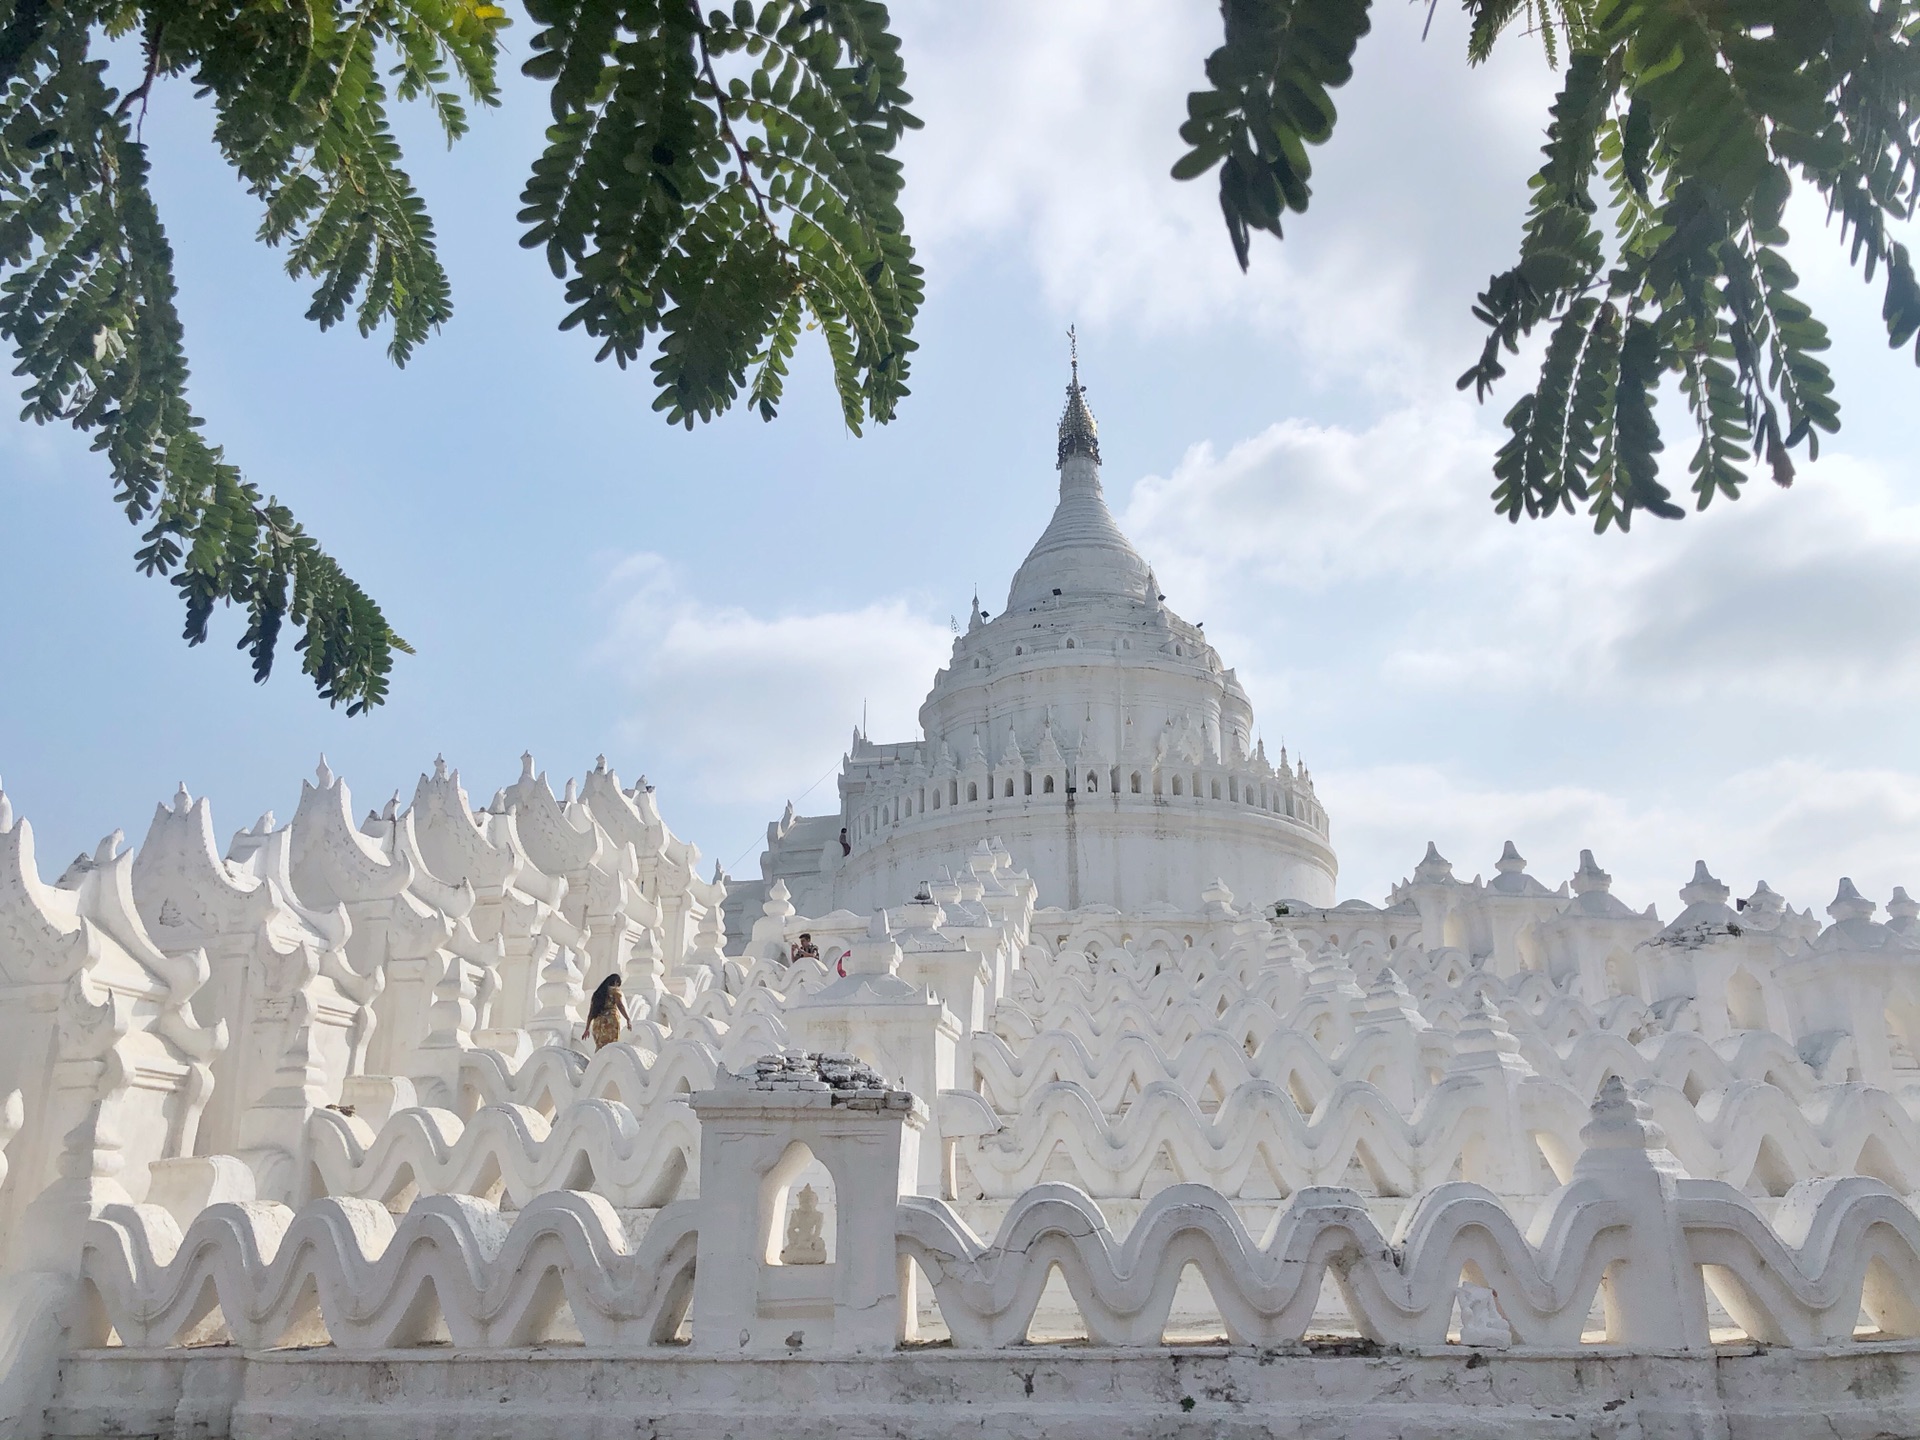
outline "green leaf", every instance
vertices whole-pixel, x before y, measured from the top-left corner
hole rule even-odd
[[[1327,92],[1350,79],[1352,54],[1369,27],[1367,0],[1222,0],[1226,41],[1205,62],[1211,89],[1189,95],[1188,116],[1179,133],[1191,149],[1173,168],[1173,178],[1188,181],[1219,167],[1219,201],[1237,261],[1244,270],[1249,265],[1252,230],[1281,235],[1283,211],[1305,212],[1310,201],[1311,162],[1305,147],[1324,143],[1332,134],[1337,113]]]

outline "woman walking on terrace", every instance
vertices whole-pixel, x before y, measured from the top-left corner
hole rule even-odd
[[[630,1028],[631,1020],[625,1008],[621,988],[621,977],[617,972],[609,975],[597,986],[591,998],[586,1026],[581,1038],[585,1039],[590,1035],[596,1045],[596,1049],[603,1048],[619,1039],[623,1023]]]

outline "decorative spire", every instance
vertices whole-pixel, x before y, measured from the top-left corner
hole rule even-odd
[[[1583,849],[1580,853],[1580,865],[1572,879],[1571,887],[1576,896],[1591,893],[1610,894],[1611,875],[1599,867],[1590,849]]]
[[[1074,328],[1069,327],[1071,354],[1071,381],[1067,389],[1067,399],[1059,425],[1057,468],[1062,467],[1071,455],[1085,455],[1097,466],[1100,462],[1097,423],[1086,402],[1085,391],[1078,378],[1077,337]]]
[[[1413,872],[1413,881],[1427,883],[1445,883],[1454,881],[1450,863],[1440,853],[1435,842],[1430,840],[1425,854]]]
[[[1844,877],[1840,881],[1835,899],[1827,908],[1827,913],[1837,922],[1856,920],[1869,920],[1877,907],[1876,903],[1862,896],[1851,879]]]
[[[1703,860],[1697,860],[1693,880],[1679,891],[1682,903],[1689,906],[1706,903],[1724,906],[1730,894],[1729,888],[1710,874]]]

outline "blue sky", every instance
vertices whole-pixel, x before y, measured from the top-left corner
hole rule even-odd
[[[517,240],[517,197],[545,112],[524,82],[450,154],[412,122],[412,166],[433,207],[456,288],[456,319],[401,373],[349,329],[321,335],[301,319],[307,296],[251,238],[258,214],[206,143],[207,118],[184,84],[162,87],[146,122],[181,277],[196,402],[227,451],[321,536],[417,646],[383,711],[352,721],[317,704],[294,664],[255,688],[226,617],[208,646],[184,649],[171,591],[132,572],[133,531],[111,505],[101,468],[70,435],[0,422],[0,778],[38,832],[48,875],[115,826],[137,838],[177,781],[211,797],[223,833],[293,805],[320,752],[374,806],[445,752],[478,801],[513,778],[524,748],[559,782],[605,752],[625,777],[648,773],[670,825],[737,872],[753,874],[760,830],[789,797],[813,810],[864,703],[876,738],[902,738],[975,583],[990,611],[1051,508],[1066,325],[1077,322],[1115,510],[1183,615],[1200,620],[1250,688],[1267,740],[1305,754],[1333,820],[1343,894],[1377,899],[1434,838],[1464,876],[1486,869],[1510,837],[1551,884],[1591,845],[1626,899],[1667,912],[1697,856],[1744,894],[1759,877],[1818,911],[1846,872],[1875,898],[1920,881],[1920,776],[1910,716],[1920,692],[1920,482],[1911,438],[1920,374],[1877,335],[1877,306],[1810,212],[1793,216],[1808,296],[1834,329],[1846,428],[1790,493],[1767,487],[1685,522],[1596,539],[1579,520],[1511,529],[1487,508],[1488,464],[1511,389],[1483,409],[1452,387],[1478,345],[1471,295],[1510,256],[1553,78],[1523,38],[1480,73],[1465,67],[1459,17],[1443,7],[1423,45],[1420,7],[1380,9],[1334,141],[1317,155],[1315,208],[1237,273],[1209,189],[1167,181],[1179,118],[1218,20],[1205,0],[898,5],[923,131],[909,142],[907,212],[930,276],[911,397],[895,425],[848,436],[811,350],[776,424],[739,414],[689,434],[655,418],[646,373],[593,364],[589,341],[558,332],[559,286]],[[1678,473],[1691,446],[1675,415],[1668,448]]]

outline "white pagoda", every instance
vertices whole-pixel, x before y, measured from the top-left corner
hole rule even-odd
[[[1102,495],[1098,431],[1075,363],[1058,429],[1059,501],[1052,518],[1013,578],[1004,610],[991,618],[974,598],[968,622],[920,709],[922,739],[876,743],[856,730],[839,778],[840,808],[827,816],[786,816],[769,827],[760,883],[731,884],[729,933],[743,936],[777,878],[803,912],[866,911],[908,900],[929,879],[959,873],[980,840],[996,836],[1051,904],[1133,911],[1182,904],[1217,879],[1248,900],[1332,905],[1337,868],[1327,817],[1304,766],[1269,762],[1246,692],[1201,630],[1166,606],[1152,569],[1120,531]]]

